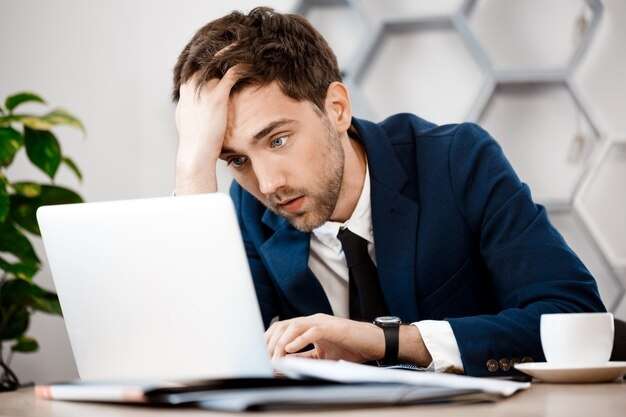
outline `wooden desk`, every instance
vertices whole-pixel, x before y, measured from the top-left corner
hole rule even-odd
[[[322,416],[329,417],[350,416],[357,417],[378,416],[382,417],[407,416],[440,416],[487,417],[491,416],[522,417],[546,416],[551,417],[608,417],[626,416],[626,382],[619,383],[578,385],[562,385],[535,383],[530,389],[498,402],[491,404],[459,405],[428,405],[404,407],[395,407],[323,411],[254,413],[248,415],[265,416],[273,416],[300,415],[308,417]],[[0,416],[22,417],[49,417],[53,416],[74,417],[94,417],[109,416],[132,417],[157,416],[161,417],[176,416],[233,416],[233,413],[221,413],[192,409],[160,409],[130,406],[64,402],[40,400],[34,397],[33,388],[27,388],[11,393],[0,393]]]

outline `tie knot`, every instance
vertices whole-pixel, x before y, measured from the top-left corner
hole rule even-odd
[[[367,240],[350,231],[348,228],[342,228],[338,233],[337,237],[341,243],[346,259],[349,268],[350,267],[367,262],[371,262],[367,247]]]

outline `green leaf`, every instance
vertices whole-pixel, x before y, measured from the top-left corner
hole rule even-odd
[[[12,186],[16,192],[23,196],[31,198],[38,197],[41,192],[41,185],[36,183],[30,182],[19,182],[17,183],[13,183]]]
[[[16,153],[22,146],[24,142],[23,138],[20,132],[10,127],[0,127],[0,166],[9,166],[12,162]]]
[[[0,289],[0,301],[3,306],[15,306],[19,307],[28,306],[31,296],[31,292],[33,292],[31,283],[21,280],[9,280],[4,283]]]
[[[38,350],[39,346],[38,342],[34,338],[22,335],[17,339],[17,343],[11,346],[11,350],[15,352],[28,353],[33,352]]]
[[[44,205],[67,204],[81,203],[85,200],[77,193],[69,189],[63,187],[41,184],[41,192],[39,198]]]
[[[31,161],[53,180],[62,159],[60,144],[54,135],[50,131],[33,129],[25,126],[24,133],[24,137],[27,155]]]
[[[11,195],[11,210],[10,215],[14,222],[26,230],[36,235],[40,235],[36,214],[37,209],[44,205],[70,204],[83,202],[82,196],[73,191],[63,187],[37,184],[29,182],[21,182],[13,184],[17,194]]]
[[[74,116],[64,109],[60,108],[57,108],[43,116],[42,115],[42,119],[49,123],[53,125],[66,125],[80,129],[84,133],[86,133],[85,127],[79,119]]]
[[[22,123],[23,125],[32,129],[41,130],[51,130],[54,126],[61,125],[66,125],[80,129],[84,133],[86,133],[85,127],[80,120],[65,110],[60,108],[58,108],[42,116],[27,114],[13,114],[2,116],[0,116],[0,126],[8,126],[12,123]]]
[[[57,295],[54,293],[44,289],[33,283],[17,279],[6,281],[0,289],[0,301],[3,306],[9,306],[13,305],[19,307],[25,306],[30,307],[36,310],[48,313],[61,315],[61,310]]]
[[[9,304],[0,304],[4,307],[0,312],[0,324],[6,320],[6,324],[4,328],[0,328],[0,340],[10,340],[15,339],[21,336],[25,333],[29,326],[30,314],[26,306],[19,307],[9,315],[6,307],[10,307]],[[0,296],[6,285],[6,283],[0,290]]]
[[[0,126],[10,126],[11,123],[14,122],[18,121],[19,118],[14,116],[15,115],[7,115],[3,116],[0,116]]]
[[[45,101],[39,96],[31,92],[21,92],[8,97],[5,102],[5,106],[9,112],[10,112],[19,105],[23,103],[30,102],[37,102],[45,105]]]
[[[41,130],[48,130],[53,129],[54,125],[42,118],[37,116],[31,116],[23,115],[21,116],[17,116],[17,121],[32,129]]]
[[[0,224],[2,221],[3,223],[6,218],[9,212],[10,208],[10,200],[9,195],[7,192],[3,183],[0,183]]]
[[[83,177],[82,178],[82,173],[76,164],[71,158],[67,157],[62,157],[62,162],[75,174],[79,180],[80,181],[82,181]]]
[[[3,115],[1,116],[0,117],[0,125],[7,125],[12,122],[15,122],[19,120],[19,116],[13,115]]]
[[[5,222],[0,224],[0,252],[6,252],[11,253],[23,261],[33,262],[39,265],[40,261],[27,237],[10,222]]]
[[[33,292],[29,301],[29,305],[34,309],[42,312],[50,314],[54,314],[58,316],[62,316],[64,314],[61,311],[61,304],[59,303],[59,299],[56,294],[50,291],[45,290],[35,284],[31,284],[31,288],[33,288]]]
[[[15,194],[11,196],[11,207],[10,216],[13,221],[21,227],[31,233],[40,236],[40,232],[36,218],[36,210],[41,204],[37,198],[32,199]]]
[[[0,126],[10,126],[11,123],[21,123],[24,125],[33,129],[44,130],[51,130],[54,126],[53,124],[38,116],[22,114],[10,114],[12,115],[0,116]]]
[[[39,265],[32,261],[24,261],[13,263],[11,263],[0,257],[0,269],[14,276],[19,279],[22,279],[27,281],[31,281],[33,276],[39,271]]]

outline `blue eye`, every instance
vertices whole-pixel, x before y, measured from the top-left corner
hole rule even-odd
[[[228,165],[232,165],[231,164],[235,167],[238,168],[243,166],[247,160],[247,158],[242,156],[238,157],[234,157],[228,160]]]
[[[271,140],[270,145],[271,148],[279,148],[285,145],[287,138],[287,136],[280,136]]]

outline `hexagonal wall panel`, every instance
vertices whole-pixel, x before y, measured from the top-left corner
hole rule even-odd
[[[626,49],[624,42],[626,38],[626,25],[622,22],[626,21],[626,2],[622,0],[604,0],[606,11],[594,39],[590,45],[588,53],[583,57],[579,68],[575,76],[576,81],[583,94],[593,106],[604,129],[612,135],[624,136],[626,132],[626,117],[624,117],[624,103],[626,99]]]
[[[623,114],[626,85],[622,76],[626,69],[626,53],[621,52],[626,33],[621,22],[626,16],[626,1],[607,0],[607,14],[601,0],[478,0],[402,1],[384,2],[376,0],[311,0],[302,2],[300,7],[329,40],[337,52],[351,89],[356,115],[376,120],[396,112],[412,112],[439,124],[465,120],[478,121],[499,141],[521,178],[531,186],[535,200],[546,204],[551,210],[550,218],[595,276],[605,305],[626,320],[626,214],[626,193],[621,191],[626,173],[626,144],[609,146],[603,132],[626,139],[626,119]],[[343,16],[332,16],[333,11],[342,10]],[[571,211],[574,194],[576,211]]]
[[[573,213],[550,213],[549,216],[551,222],[563,236],[568,244],[580,258],[593,275],[597,282],[601,297],[607,309],[613,309],[618,305],[622,298],[624,293],[624,289],[623,285],[606,260],[586,228],[583,222]]]
[[[530,185],[535,200],[551,206],[562,205],[569,205],[581,177],[586,170],[588,157],[596,141],[592,133],[590,126],[572,98],[570,91],[561,84],[536,84],[534,85],[504,85],[498,86],[481,119],[481,123],[501,145],[521,179]],[[577,136],[577,124],[579,124],[583,136]]]
[[[352,7],[350,2],[339,0],[318,0],[316,1],[305,1],[300,4],[297,9],[298,13],[303,14],[324,37],[330,45],[337,57],[340,68],[344,71],[357,52],[364,47],[363,43],[366,37],[368,24],[360,13],[358,8]]]
[[[396,21],[405,19],[426,18],[430,18],[434,16],[447,16],[451,15],[459,10],[464,2],[464,0],[447,0],[425,1],[391,1],[369,0],[359,0],[358,4],[372,21],[385,21],[392,20]]]
[[[481,0],[476,2],[469,16],[470,26],[485,49],[496,70],[518,70],[526,69],[539,70],[565,68],[574,57],[577,50],[584,42],[584,36],[576,36],[579,32],[581,16],[590,18],[592,14],[586,0],[524,0]],[[528,27],[533,27],[533,33],[529,36]],[[555,30],[555,28],[572,28],[569,30]]]
[[[385,25],[370,55],[370,65],[357,75],[356,81],[378,118],[400,112],[411,112],[436,123],[444,123],[464,120],[482,87],[484,75],[461,37],[451,24],[443,24],[439,22],[415,22],[413,23],[389,23]]]
[[[602,248],[607,254],[610,260],[617,265],[626,267],[626,188],[624,184],[626,177],[626,143],[613,143],[606,146],[606,150],[599,160],[598,165],[583,187],[576,201],[576,205]]]

